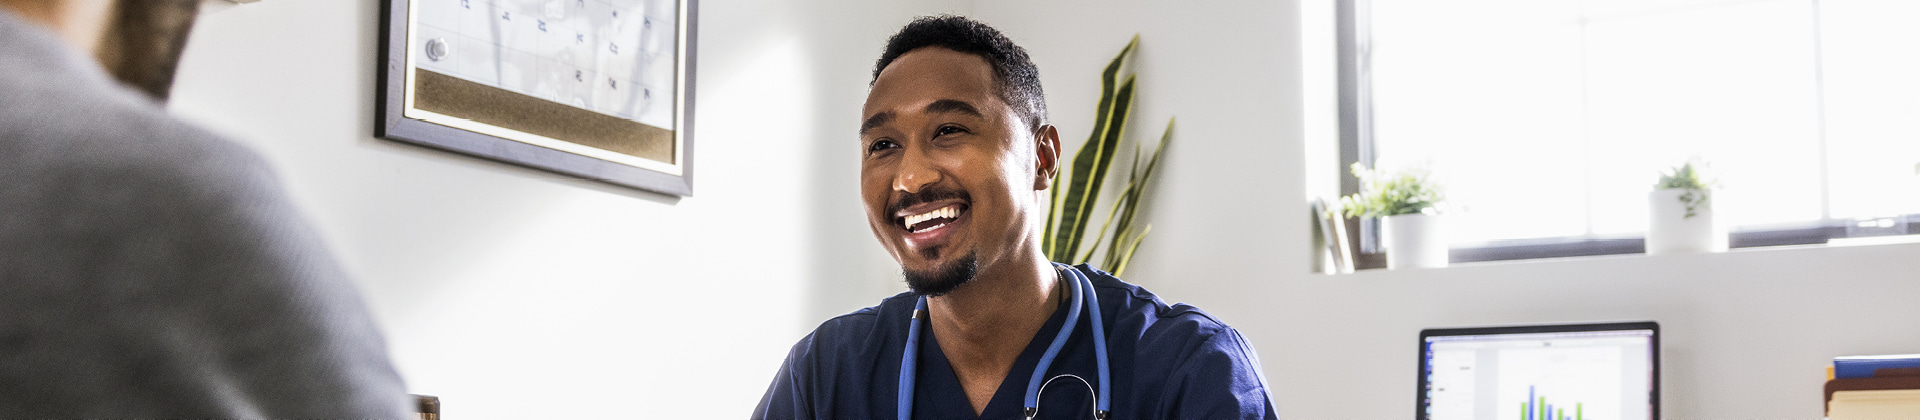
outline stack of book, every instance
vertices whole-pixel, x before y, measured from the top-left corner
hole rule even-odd
[[[1920,419],[1920,353],[1907,355],[1861,356],[1838,357],[1834,359],[1825,388],[1828,420],[1884,419]]]

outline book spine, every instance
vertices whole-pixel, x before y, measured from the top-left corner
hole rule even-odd
[[[1873,377],[1875,370],[1886,368],[1920,368],[1920,358],[1905,358],[1901,359],[1835,359],[1833,363],[1835,378],[1866,378]]]

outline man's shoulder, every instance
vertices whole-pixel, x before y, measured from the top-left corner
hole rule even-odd
[[[72,94],[37,99],[27,92],[0,89],[0,106],[11,110],[0,118],[0,175],[12,181],[0,187],[0,207],[25,218],[86,219],[90,226],[121,231],[131,227],[178,225],[182,216],[204,214],[210,220],[233,220],[241,213],[279,211],[280,192],[273,171],[257,153],[218,134],[173,117],[156,104],[114,85],[73,88]],[[50,226],[47,220],[37,220],[32,226]]]
[[[1159,296],[1142,286],[1127,282],[1111,274],[1086,264],[1074,267],[1088,277],[1101,297],[1103,309],[1111,308],[1117,312],[1113,316],[1116,326],[1123,324],[1136,324],[1143,329],[1171,332],[1189,336],[1208,336],[1231,330],[1224,322],[1194,305],[1183,303],[1168,303]]]
[[[64,258],[56,260],[77,267],[103,260],[140,263],[208,262],[194,267],[225,267],[233,256],[207,252],[207,243],[240,239],[272,245],[296,242],[284,240],[300,224],[264,160],[243,146],[168,114],[161,104],[108,78],[99,68],[57,45],[42,34],[15,27],[0,29],[9,38],[0,42],[0,110],[0,167],[0,211],[9,215],[0,224],[0,250],[16,253],[43,252],[58,256],[87,255],[91,260]],[[43,268],[56,261],[35,262]]]
[[[864,308],[828,319],[819,325],[797,345],[819,348],[859,348],[867,343],[885,339],[896,329],[904,332],[904,323],[908,319],[918,296],[907,291],[884,299],[877,305]],[[901,328],[888,328],[895,325]]]
[[[17,92],[0,93],[0,105],[12,110],[0,119],[0,133],[6,133],[5,148],[12,152],[6,160],[16,170],[39,172],[38,180],[80,182],[104,179],[123,182],[145,179],[161,182],[219,184],[221,180],[243,180],[241,172],[261,172],[265,166],[253,151],[215,133],[170,116],[159,105],[114,87],[91,87],[56,98],[35,99]]]
[[[1144,386],[1186,390],[1182,402],[1169,411],[1140,416],[1168,418],[1275,418],[1257,353],[1243,335],[1214,316],[1192,305],[1181,303],[1169,304],[1143,287],[1122,281],[1108,273],[1083,265],[1078,267],[1094,284],[1102,300],[1101,307],[1114,309],[1115,314],[1102,314],[1112,320],[1108,337],[1110,348],[1131,353],[1128,377],[1139,379]]]
[[[8,27],[8,39],[0,43],[0,99],[0,131],[0,170],[45,184],[87,184],[108,180],[120,184],[150,182],[149,188],[185,184],[222,184],[224,180],[244,180],[237,172],[255,172],[265,167],[253,152],[214,133],[178,119],[147,95],[115,81],[82,55],[66,51],[42,33]]]
[[[1184,303],[1169,303],[1144,287],[1124,281],[1108,273],[1086,265],[1075,266],[1091,280],[1100,297],[1103,310],[1112,312],[1103,316],[1109,320],[1109,340],[1129,340],[1126,346],[1137,353],[1137,357],[1168,362],[1191,360],[1197,357],[1221,357],[1232,360],[1253,358],[1251,348],[1237,330],[1196,306]]]

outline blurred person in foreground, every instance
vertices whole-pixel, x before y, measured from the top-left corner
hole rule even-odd
[[[171,117],[161,108],[200,0],[0,0],[0,418],[407,418],[410,400],[358,292],[316,239],[259,157],[215,134]]]

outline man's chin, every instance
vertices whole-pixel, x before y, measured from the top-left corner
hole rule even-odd
[[[929,296],[942,296],[972,281],[977,275],[977,254],[970,253],[962,257],[928,270],[914,270],[903,267],[903,276],[912,293]]]

